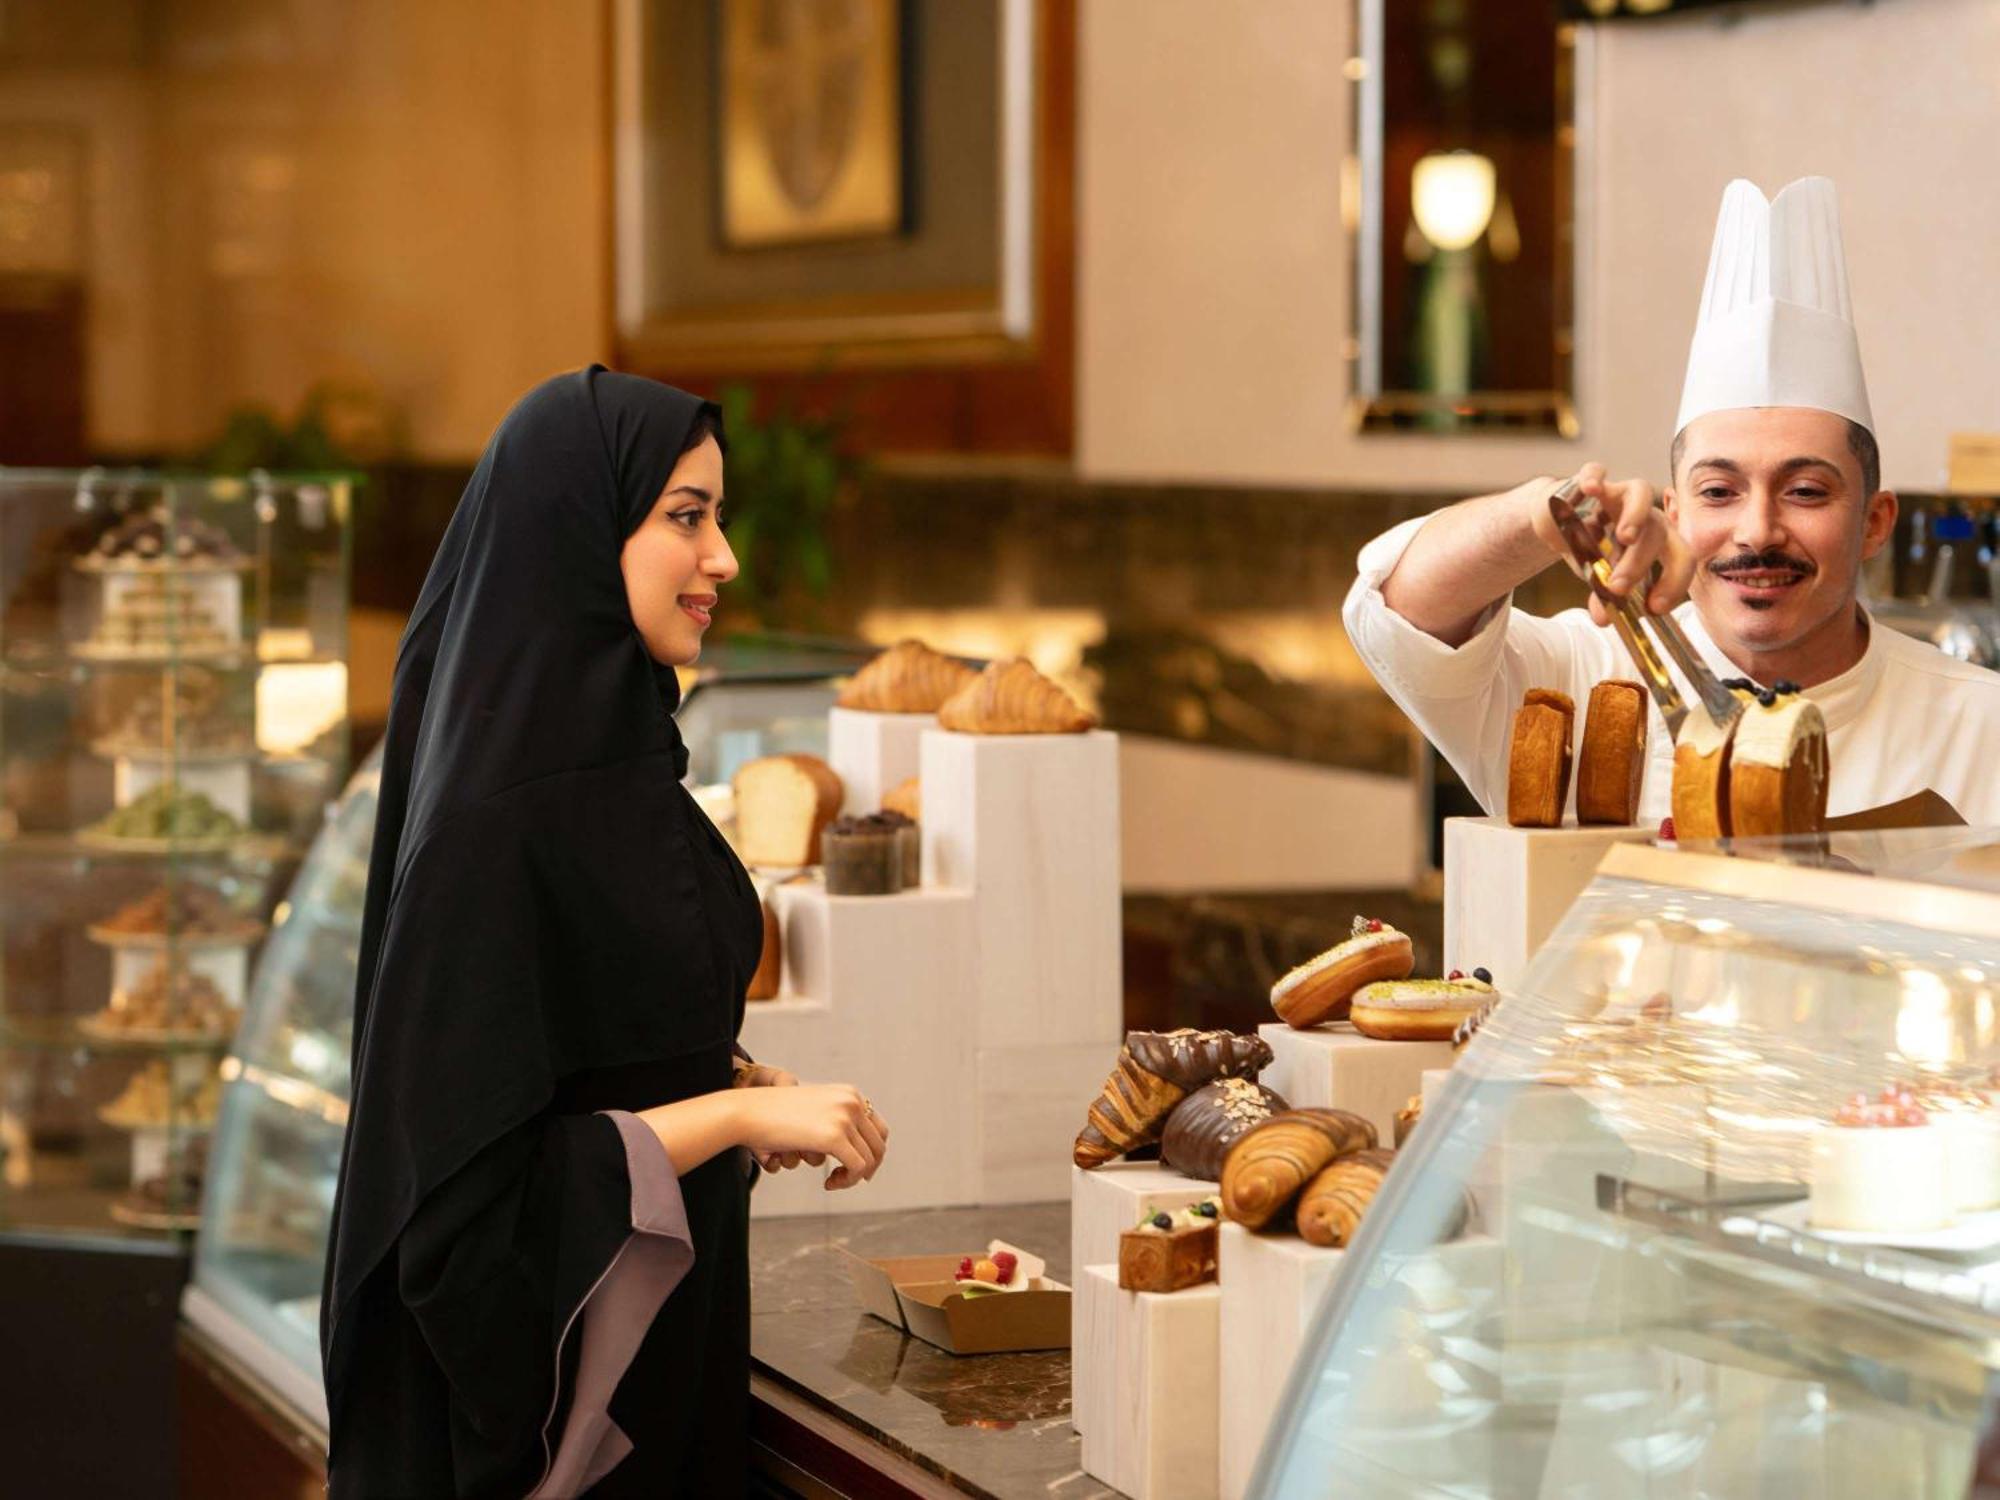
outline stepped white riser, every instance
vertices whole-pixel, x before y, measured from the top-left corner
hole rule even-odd
[[[1075,1406],[1083,1422],[1082,1465],[1087,1473],[1136,1500],[1216,1500],[1218,1481],[1219,1357],[1221,1290],[1214,1284],[1168,1294],[1127,1292],[1118,1288],[1116,1264],[1087,1267],[1076,1278],[1075,1297],[1085,1303],[1078,1325],[1084,1336],[1072,1349]]]
[[[1275,1060],[1260,1079],[1293,1106],[1342,1108],[1372,1122],[1383,1145],[1392,1145],[1395,1113],[1422,1089],[1425,1071],[1449,1067],[1454,1054],[1450,1042],[1382,1041],[1362,1036],[1345,1023],[1335,1023],[1301,1032],[1279,1022],[1261,1026],[1258,1033],[1271,1045]]]
[[[1444,968],[1469,972],[1485,966],[1503,994],[1523,982],[1530,961],[1593,876],[1605,853],[1615,844],[1646,839],[1656,830],[1636,827],[1512,828],[1499,818],[1449,818],[1445,826]]]
[[[920,771],[920,744],[923,731],[937,727],[935,714],[887,714],[834,707],[829,712],[828,762],[841,777],[845,788],[843,813],[863,815],[881,810],[883,795]]]
[[[1220,1230],[1219,1279],[1221,1285],[1219,1459],[1221,1500],[1243,1500],[1267,1430],[1276,1415],[1288,1377],[1319,1306],[1344,1257],[1344,1252],[1310,1245],[1294,1234],[1258,1235],[1230,1222]]]

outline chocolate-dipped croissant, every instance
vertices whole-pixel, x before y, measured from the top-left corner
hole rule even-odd
[[[1167,1120],[1162,1137],[1161,1156],[1166,1164],[1187,1176],[1218,1182],[1228,1151],[1243,1134],[1289,1107],[1279,1095],[1248,1078],[1224,1077],[1201,1087],[1176,1106]]]
[[[971,666],[935,651],[917,639],[904,639],[877,656],[852,677],[837,697],[837,707],[888,713],[933,713],[978,677]]]
[[[1342,1248],[1350,1244],[1363,1216],[1394,1161],[1396,1152],[1379,1148],[1359,1151],[1335,1160],[1314,1175],[1301,1194],[1296,1208],[1300,1236],[1315,1245]]]
[[[979,734],[1078,733],[1090,729],[1096,720],[1073,700],[1063,688],[1040,673],[1027,660],[1019,659],[989,665],[985,671],[941,706],[938,715],[940,725],[947,730]]]
[[[1292,1203],[1306,1183],[1336,1158],[1378,1146],[1374,1125],[1359,1116],[1338,1109],[1299,1109],[1276,1115],[1240,1138],[1227,1156],[1220,1176],[1225,1217],[1255,1230],[1270,1224]]]
[[[1097,1098],[1089,1107],[1086,1125],[1077,1137],[1073,1154],[1076,1165],[1088,1171],[1156,1139],[1169,1114],[1190,1092],[1221,1076],[1252,1076],[1272,1060],[1271,1048],[1261,1037],[1185,1029],[1164,1033],[1130,1032],[1113,1071]]]

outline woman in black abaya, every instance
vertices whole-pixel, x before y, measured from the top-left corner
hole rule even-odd
[[[466,1496],[733,1496],[745,1488],[748,1386],[747,1167],[838,1161],[827,1186],[848,1187],[874,1174],[888,1129],[851,1086],[810,1086],[741,1058],[733,1045],[763,933],[756,898],[741,865],[685,791],[673,664],[691,662],[735,560],[723,535],[723,450],[717,409],[668,386],[595,368],[544,382],[514,407],[490,442],[441,543],[398,653],[361,940],[350,1125],[336,1200],[321,1325],[334,1500]]]

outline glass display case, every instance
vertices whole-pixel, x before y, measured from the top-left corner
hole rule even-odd
[[[338,477],[177,478],[130,472],[0,470],[0,1063],[0,1229],[128,1236],[192,1228],[220,1085],[218,1066],[235,1029],[272,902],[345,770],[349,481]]]
[[[1621,845],[1443,1081],[1374,1204],[1304,1347],[1250,1493],[1263,1497],[1509,1496],[1680,1497],[1784,1494],[1963,1497],[2000,1385],[2000,1125],[1992,1069],[2000,1060],[2000,851],[1993,833],[1964,830],[1847,836],[1754,854]]]

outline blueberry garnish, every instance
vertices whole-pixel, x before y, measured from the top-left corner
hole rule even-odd
[[[1489,970],[1484,967],[1476,967],[1473,972],[1473,977],[1482,983],[1492,984],[1492,976]]]
[[[1802,691],[1798,684],[1789,680],[1780,680],[1773,685],[1773,690],[1779,695],[1795,695]]]
[[[1766,689],[1757,691],[1756,698],[1761,706],[1768,709],[1775,705],[1777,695],[1774,690]]]
[[[1726,689],[1732,690],[1755,691],[1755,685],[1748,679],[1743,677],[1734,677],[1723,681],[1721,685]]]
[[[1172,1227],[1172,1220],[1169,1214],[1160,1211],[1153,1216],[1152,1223],[1155,1228],[1166,1231]]]
[[[1217,1216],[1217,1205],[1211,1202],[1204,1201],[1195,1205],[1194,1212],[1201,1217],[1213,1218]]]

